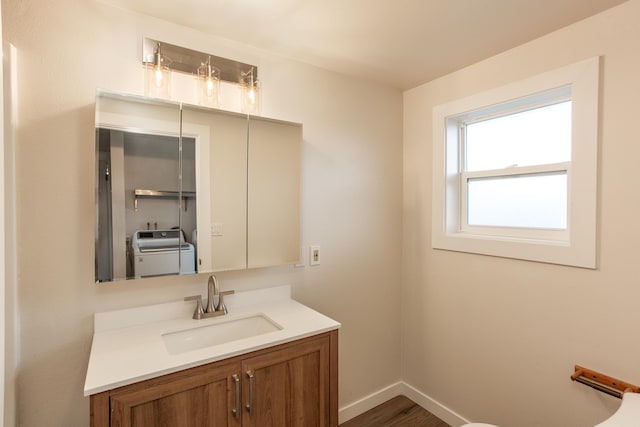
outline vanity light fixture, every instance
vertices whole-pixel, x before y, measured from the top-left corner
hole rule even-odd
[[[152,57],[150,61],[144,62],[145,70],[145,95],[158,98],[163,98],[168,99],[170,86],[171,74],[169,67],[171,60],[162,53],[162,47],[160,42],[156,42]]]
[[[242,74],[242,112],[249,114],[259,114],[261,105],[261,96],[259,82],[254,77],[254,69],[253,67],[247,72]]]
[[[211,56],[208,56],[206,62],[201,63],[197,70],[198,89],[198,103],[204,106],[217,108],[219,103],[220,70],[218,68],[211,66]]]
[[[251,86],[253,90],[248,89],[248,95],[254,97],[247,105],[247,112],[251,114],[258,114],[260,105],[260,95],[258,79],[258,67],[248,64],[179,46],[145,37],[143,41],[143,50],[142,54],[144,67],[151,65],[153,69],[158,69],[157,64],[173,72],[178,72],[196,76],[198,96],[198,103],[208,107],[218,107],[218,96],[221,80],[238,86],[243,95],[246,87]],[[145,90],[147,95],[154,96],[155,92]],[[245,112],[244,102],[241,110]],[[168,89],[167,96],[159,96],[168,99]]]

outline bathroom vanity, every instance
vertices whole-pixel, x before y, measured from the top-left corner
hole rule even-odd
[[[232,294],[226,298],[229,314],[217,318],[192,320],[193,303],[181,302],[96,314],[94,336],[85,386],[85,395],[91,395],[91,425],[95,427],[114,426],[337,426],[337,372],[337,352],[339,323],[291,299],[289,286]]]

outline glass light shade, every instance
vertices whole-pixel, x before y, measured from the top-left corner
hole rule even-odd
[[[245,83],[242,87],[242,112],[247,114],[258,115],[260,114],[261,106],[261,90],[260,85],[258,81],[253,82],[252,78],[250,82]]]
[[[220,71],[216,68],[211,66],[207,63],[200,66],[197,71],[197,80],[198,102],[201,105],[216,108],[219,106],[220,77]]]
[[[151,97],[169,99],[170,97],[170,89],[171,73],[169,68],[165,66],[149,63],[145,65],[145,95]]]

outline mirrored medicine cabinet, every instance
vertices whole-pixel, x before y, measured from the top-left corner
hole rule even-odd
[[[96,96],[95,257],[95,280],[100,282],[168,275],[205,273],[298,263],[300,253],[300,178],[302,125],[294,123],[138,96],[99,91]]]

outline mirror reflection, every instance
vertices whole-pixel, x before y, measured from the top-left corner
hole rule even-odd
[[[139,99],[104,95],[97,98],[96,138],[96,282],[161,275],[195,272],[195,246],[189,241],[196,228],[195,169],[195,141],[191,138],[179,138],[179,105],[145,101]],[[182,171],[182,180],[178,179]]]
[[[175,274],[208,273],[297,263],[300,256],[300,173],[302,128],[300,124],[249,116],[242,114],[133,96],[99,92],[96,103],[96,212],[95,273],[97,282]]]
[[[175,206],[180,198],[179,177],[179,142],[177,137],[147,134],[99,128],[100,159],[98,172],[100,178],[98,195],[101,228],[98,236],[99,248],[99,281],[108,281],[119,278],[135,278],[176,273],[195,273],[195,248],[188,240],[195,230],[196,217],[195,180],[195,143],[193,139],[182,138],[182,205]],[[122,241],[123,231],[125,238],[125,257],[118,251],[114,252],[114,241]],[[124,218],[114,218],[114,212],[123,211],[114,207],[124,207]]]
[[[198,270],[204,272],[245,269],[247,265],[247,171],[248,121],[246,115],[201,108],[193,106],[183,106],[183,132],[197,139],[200,143],[197,147],[197,185],[198,199],[197,226]]]

